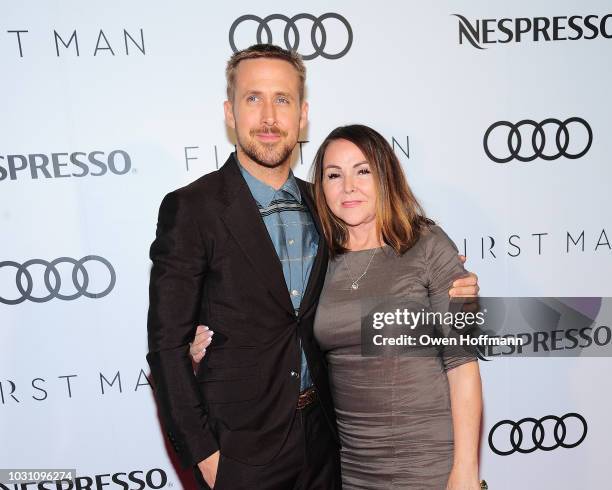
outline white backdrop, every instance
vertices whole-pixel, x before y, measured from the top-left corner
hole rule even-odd
[[[109,475],[157,469],[147,487],[187,485],[177,474],[159,426],[151,389],[146,380],[146,318],[150,244],[154,236],[158,206],[165,193],[217,168],[233,148],[223,122],[224,68],[231,51],[228,31],[242,15],[340,14],[351,30],[335,18],[324,19],[325,53],[348,52],[335,60],[321,55],[307,61],[310,123],[296,156],[295,174],[306,177],[318,144],[335,126],[359,121],[375,128],[392,141],[414,189],[429,215],[438,221],[468,256],[468,267],[479,275],[483,296],[612,296],[611,210],[612,100],[612,39],[612,8],[607,1],[511,1],[378,2],[355,1],[291,3],[270,0],[262,6],[241,0],[220,5],[195,1],[5,2],[0,7],[0,43],[2,110],[0,120],[0,306],[2,354],[0,358],[0,468],[74,467],[81,476]],[[602,357],[567,359],[498,359],[482,365],[485,401],[480,471],[493,490],[524,488],[607,488],[612,399],[608,389],[612,360]],[[575,118],[583,118],[593,135],[585,156],[498,163],[486,156],[483,135],[494,122]],[[563,415],[578,412],[588,423],[588,434],[578,447],[495,455],[486,439],[497,421]],[[88,256],[102,257],[83,263],[90,283],[85,287],[81,268],[76,281],[92,298],[75,290],[71,262],[59,261],[45,283],[45,262],[18,269],[29,260],[81,259]],[[548,18],[550,42],[530,29],[518,42],[484,43],[507,38],[503,27],[546,22],[534,17]],[[578,122],[567,124],[568,154],[578,153],[588,146],[588,131]],[[256,42],[256,22],[247,20],[236,27],[234,43],[241,49]],[[488,143],[493,155],[509,155],[506,127],[492,131]],[[302,55],[312,53],[311,22],[306,18],[296,21]],[[557,154],[555,122],[543,126],[545,155]],[[532,126],[519,127],[522,144],[519,155],[533,154]],[[480,29],[477,48],[459,30],[466,27],[454,13]],[[274,42],[283,45],[284,20],[269,22]],[[580,426],[567,419],[567,442],[577,441]],[[497,447],[510,448],[508,429],[494,436]],[[545,445],[554,445],[554,423],[545,423]],[[582,36],[568,25],[571,15],[582,28]],[[526,424],[523,431],[528,448],[532,425]],[[77,295],[69,301],[56,295]],[[94,296],[112,286],[106,296]]]

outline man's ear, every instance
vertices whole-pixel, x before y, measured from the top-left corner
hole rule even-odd
[[[233,104],[229,100],[225,100],[227,101],[224,101],[224,109],[225,119],[226,123],[230,128],[235,129],[235,124],[236,126],[235,119],[233,113]]]
[[[305,100],[302,104],[300,117],[299,126],[300,131],[302,131],[306,126],[308,122],[308,112],[309,106],[308,104]]]

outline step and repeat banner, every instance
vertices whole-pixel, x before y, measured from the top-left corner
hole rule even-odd
[[[258,42],[271,42],[300,52],[306,61],[310,121],[295,150],[295,175],[307,177],[318,145],[332,128],[347,123],[364,123],[378,130],[390,140],[420,201],[468,257],[467,267],[479,275],[482,296],[612,297],[612,95],[612,4],[603,0],[384,2],[227,2],[179,1],[5,2],[0,6],[1,115],[0,152],[0,469],[75,468],[78,488],[189,488],[192,475],[180,469],[160,427],[145,358],[150,244],[154,237],[158,207],[164,194],[218,168],[233,149],[233,135],[224,126],[225,64],[232,52]],[[580,328],[581,356],[573,356],[571,336],[535,335],[531,349],[544,354],[535,358],[495,356],[481,362],[485,404],[481,443],[481,475],[493,490],[608,488],[612,361],[597,350],[611,343],[610,326],[601,323]]]

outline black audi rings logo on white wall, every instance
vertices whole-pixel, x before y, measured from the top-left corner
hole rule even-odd
[[[488,442],[491,449],[496,455],[505,456],[518,452],[525,454],[530,453],[538,449],[545,451],[549,451],[559,448],[573,448],[581,444],[586,438],[588,427],[585,418],[577,413],[569,413],[560,417],[548,415],[538,419],[527,417],[516,422],[509,420],[503,420],[495,424],[489,431]],[[510,430],[503,428],[509,426]]]
[[[88,255],[79,260],[67,257],[61,257],[49,262],[41,259],[31,259],[22,264],[12,261],[0,261],[0,276],[1,282],[0,303],[15,305],[28,300],[38,303],[43,303],[55,298],[68,301],[84,296],[88,298],[100,298],[110,294],[116,282],[116,273],[111,263],[103,257],[92,255]],[[88,270],[88,265],[93,262],[97,262],[106,270],[96,282],[96,291],[92,290],[90,276],[94,270]],[[6,268],[15,270],[14,282],[19,295],[15,297],[6,291]],[[42,278],[33,276],[33,269],[40,265],[45,269]],[[40,291],[45,290],[44,294],[35,295],[34,291]],[[73,267],[66,267],[63,263]],[[102,283],[101,288],[98,283]]]
[[[287,50],[299,52],[304,60],[310,60],[320,56],[327,59],[337,59],[346,55],[352,46],[353,34],[350,24],[344,17],[336,13],[326,13],[318,17],[307,13],[301,13],[291,17],[280,14],[272,14],[263,18],[250,14],[241,16],[232,23],[229,32],[229,42],[232,50],[236,53],[239,49],[236,43],[236,31],[244,22],[253,21],[257,23],[256,38],[251,40],[250,44],[259,43],[283,45]],[[330,20],[337,20],[343,25],[346,32],[346,42],[339,51],[330,52],[328,45],[328,34],[324,22]],[[284,22],[283,39],[274,39],[270,24],[273,20]],[[312,52],[305,52],[304,41],[305,37],[312,45]],[[305,26],[310,24],[309,28],[299,30],[298,21],[306,20]]]
[[[508,121],[499,121],[491,125],[484,134],[483,143],[485,152],[490,159],[498,163],[506,163],[514,159],[523,162],[529,162],[539,158],[550,161],[557,159],[563,156],[569,159],[577,159],[585,155],[590,149],[593,139],[593,132],[588,122],[579,117],[572,117],[563,121],[552,118],[548,118],[540,122],[526,119],[514,124]],[[497,128],[503,128],[503,135],[507,134],[505,148],[497,154],[491,149],[492,145],[491,139],[493,134],[502,130]],[[574,127],[581,126],[586,135],[586,139],[576,144],[575,152],[568,151],[571,138],[577,139],[580,135],[576,132],[580,130]],[[554,149],[550,150],[553,142],[549,142],[548,147],[545,131],[547,125],[551,126],[556,132],[554,140]],[[531,131],[531,137],[525,142],[521,134],[521,129]],[[522,148],[526,148],[525,152],[521,153]]]

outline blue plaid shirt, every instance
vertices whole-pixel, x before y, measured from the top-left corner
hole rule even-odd
[[[288,178],[281,188],[277,190],[255,178],[239,164],[241,172],[258,206],[260,213],[281,263],[286,283],[296,315],[306,288],[318,246],[319,237],[309,211],[303,202],[297,182],[291,170]],[[300,388],[302,392],[312,386],[312,382],[303,348],[301,354],[301,365]]]

